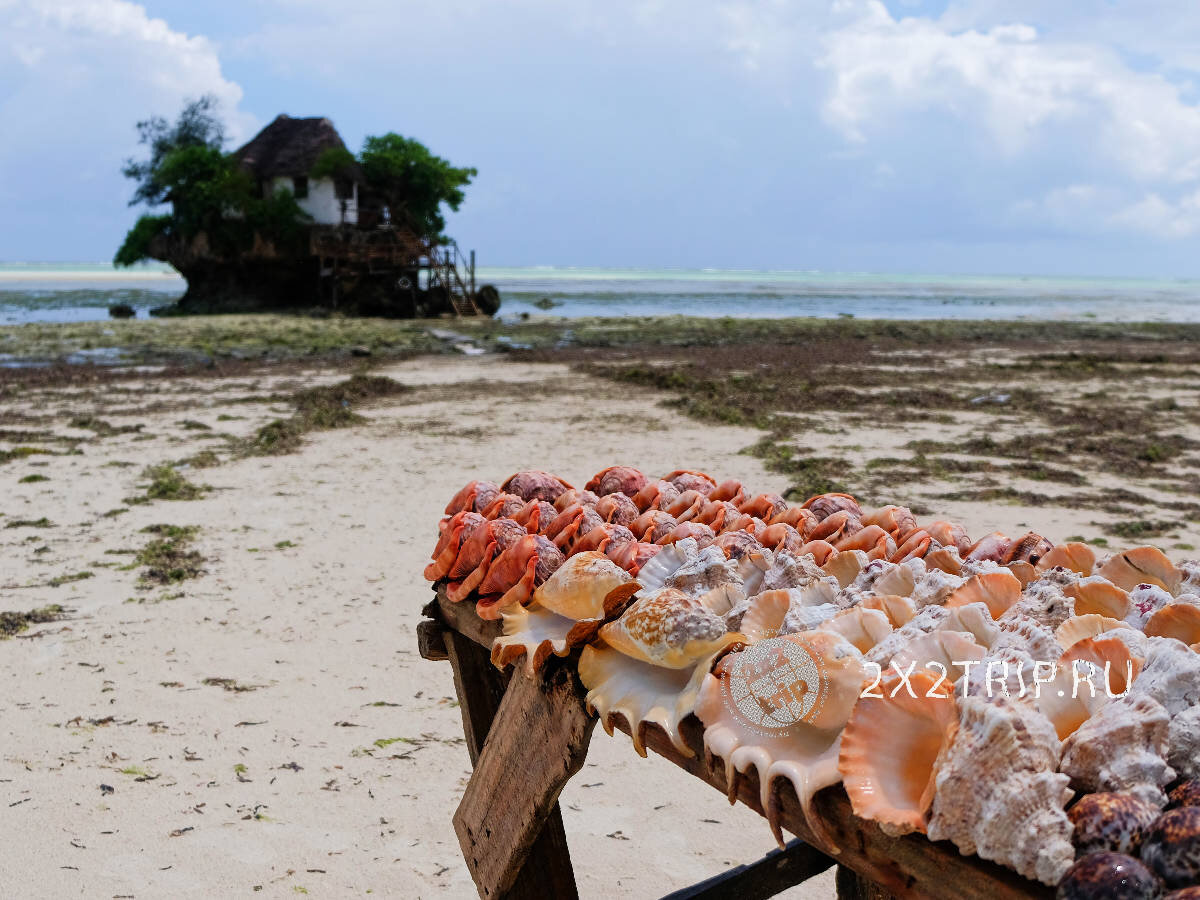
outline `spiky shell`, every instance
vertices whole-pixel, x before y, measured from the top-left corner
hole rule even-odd
[[[962,663],[981,661],[986,654],[986,649],[977,643],[969,632],[940,629],[918,636],[892,657],[891,668],[906,672],[915,664],[917,670],[925,670],[940,677],[945,677],[949,684],[954,684],[965,672]]]
[[[1124,619],[1130,610],[1130,603],[1127,591],[1117,586],[1102,576],[1095,575],[1082,579],[1076,583],[1065,588],[1064,592],[1075,599],[1075,615],[1087,615],[1094,614],[1116,619]]]
[[[1162,705],[1148,696],[1131,694],[1107,704],[1085,721],[1064,741],[1060,771],[1069,776],[1073,787],[1084,792],[1127,792],[1158,808],[1165,806],[1166,798],[1162,789],[1175,778],[1175,771],[1167,764],[1169,717]]]
[[[1064,740],[1114,697],[1124,695],[1140,671],[1142,660],[1133,656],[1126,644],[1115,638],[1093,637],[1076,642],[1058,661],[1055,674],[1043,691],[1039,689],[1036,700],[1039,709],[1054,725],[1059,738]]]
[[[917,612],[915,605],[909,598],[895,595],[883,595],[871,594],[862,598],[857,605],[864,608],[879,610],[885,614],[893,628],[898,628],[911,621]]]

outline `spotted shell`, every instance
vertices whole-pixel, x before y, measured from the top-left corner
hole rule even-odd
[[[1166,886],[1172,889],[1183,888],[1200,883],[1200,807],[1180,807],[1163,814],[1152,826],[1146,836],[1141,849],[1141,858],[1161,879]]]
[[[1073,842],[1080,856],[1102,851],[1136,855],[1147,832],[1159,815],[1159,810],[1154,806],[1130,794],[1106,792],[1085,795],[1068,810],[1068,816],[1074,828]]]
[[[1189,779],[1176,786],[1169,794],[1169,804],[1172,808],[1193,806],[1200,807],[1200,780]]]
[[[638,597],[618,619],[603,626],[598,633],[607,645],[631,658],[662,667],[680,669],[694,665],[702,658],[743,639],[741,635],[727,633],[723,619],[698,600],[674,588],[666,588],[654,594]]]
[[[1113,900],[1154,900],[1161,896],[1161,889],[1157,878],[1142,862],[1128,855],[1110,852],[1100,852],[1087,855],[1073,864],[1058,885],[1057,900],[1097,900],[1104,897]]]

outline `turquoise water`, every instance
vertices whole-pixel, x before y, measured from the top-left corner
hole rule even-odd
[[[479,268],[476,280],[497,285],[504,300],[500,315],[612,316],[681,314],[707,316],[761,317],[850,315],[863,318],[1050,319],[1094,319],[1104,321],[1200,321],[1200,281],[983,276],[954,276],[770,271],[598,269],[557,267],[501,268]],[[0,324],[39,321],[80,321],[106,318],[108,306],[121,302],[133,305],[140,315],[183,294],[184,282],[166,266],[117,271],[106,265],[82,264],[0,264]],[[534,305],[549,300],[548,310]]]

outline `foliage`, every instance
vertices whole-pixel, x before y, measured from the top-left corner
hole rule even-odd
[[[252,248],[257,233],[277,244],[300,239],[300,224],[306,217],[290,193],[282,192],[262,198],[255,183],[221,147],[225,131],[215,116],[216,102],[211,96],[187,104],[173,128],[158,117],[137,124],[142,143],[150,146],[150,159],[139,162],[129,161],[122,172],[137,183],[131,204],[144,203],[151,206],[171,203],[171,214],[142,216],[129,232],[114,258],[116,265],[129,266],[153,256],[155,239],[191,240],[203,232],[213,253],[232,256]]]
[[[330,178],[342,178],[350,175],[356,162],[352,153],[343,147],[330,147],[321,152],[309,173],[309,177],[313,179]]]
[[[478,174],[475,168],[454,166],[446,160],[433,154],[420,142],[392,133],[366,138],[359,158],[370,192],[389,206],[393,218],[404,222],[421,235],[441,238],[445,227],[445,221],[441,213],[441,204],[445,204],[452,210],[458,210],[465,197],[462,189]]]

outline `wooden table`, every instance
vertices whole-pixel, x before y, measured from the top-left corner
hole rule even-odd
[[[472,602],[451,603],[440,586],[418,629],[419,649],[425,659],[450,661],[474,771],[453,821],[467,864],[482,898],[573,898],[578,896],[557,797],[565,783],[582,767],[596,719],[587,714],[576,668],[578,653],[562,660],[552,657],[539,681],[497,670],[490,662],[491,641],[500,633],[500,622],[480,620]],[[832,858],[816,849],[790,782],[778,778],[775,789],[783,826],[799,838],[760,860],[667,895],[672,898],[766,898],[837,865],[839,898],[921,897],[990,900],[1053,897],[1053,890],[976,857],[963,857],[950,842],[931,843],[923,834],[889,838],[873,823],[856,817],[840,784],[818,793],[813,806],[840,851]],[[726,794],[724,763],[706,758],[700,721],[689,715],[680,732],[694,756],[685,757],[656,725],[645,734],[645,747]],[[737,799],[762,815],[757,775],[753,770],[738,779]],[[628,733],[630,724],[618,720],[617,727]]]

